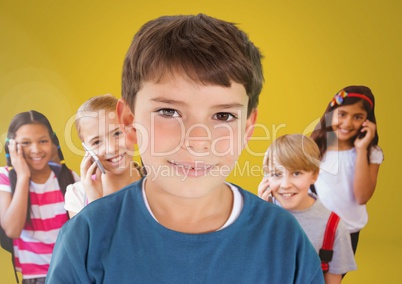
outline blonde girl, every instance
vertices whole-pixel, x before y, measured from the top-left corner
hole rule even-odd
[[[105,174],[103,174],[97,165],[92,159],[90,155],[86,153],[80,165],[81,177],[81,181],[71,185],[67,188],[65,209],[68,211],[71,218],[90,202],[114,192],[141,178],[140,169],[137,163],[133,161],[134,150],[133,145],[135,144],[126,140],[126,136],[120,128],[115,111],[117,103],[117,99],[111,95],[107,94],[94,97],[86,101],[77,111],[75,124],[79,137],[86,147],[94,152],[98,157],[105,170]]]

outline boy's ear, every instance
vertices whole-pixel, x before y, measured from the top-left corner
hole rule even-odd
[[[317,181],[319,173],[319,171],[318,171],[313,174],[311,185],[312,184],[313,184]]]
[[[247,144],[251,137],[253,133],[255,124],[257,119],[257,116],[258,112],[256,108],[254,108],[247,119],[246,124],[246,129],[245,134],[244,143]]]
[[[134,116],[131,110],[129,104],[128,106],[124,100],[125,99],[119,99],[116,106],[116,113],[118,118],[119,124],[122,130],[125,134],[127,139],[129,143],[137,144],[137,140],[136,131],[134,127],[133,126],[134,120]]]

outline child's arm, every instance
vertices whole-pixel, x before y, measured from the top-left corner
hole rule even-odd
[[[380,164],[369,164],[367,160],[367,150],[363,150],[357,153],[356,162],[355,176],[354,183],[354,195],[357,202],[362,205],[367,203],[373,195],[376,185],[378,174]]]
[[[343,275],[339,274],[326,273],[324,274],[325,284],[340,284],[342,280],[342,276]]]
[[[362,205],[367,203],[369,201],[373,194],[376,186],[379,168],[379,164],[370,164],[367,158],[367,149],[369,144],[372,140],[374,138],[376,125],[368,120],[363,123],[362,131],[366,133],[365,137],[360,139],[358,137],[355,141],[356,157],[356,163],[354,183],[353,190],[354,188],[354,195],[357,202]]]
[[[22,152],[21,146],[16,143],[12,138],[9,143],[9,152],[13,167],[17,175],[16,187],[13,195],[7,192],[1,192],[0,199],[0,209],[1,225],[9,238],[19,238],[26,221],[29,190],[30,172]]]
[[[69,215],[70,219],[76,215],[83,206],[85,206],[85,194],[80,192],[80,190],[78,189],[80,182],[76,182],[76,183],[68,185],[66,188],[66,192],[64,197],[65,201],[65,203],[64,207],[67,211]]]

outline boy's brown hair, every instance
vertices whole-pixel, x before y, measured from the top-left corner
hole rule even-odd
[[[166,75],[172,75],[178,73],[184,74],[194,81],[207,85],[212,84],[226,87],[230,87],[231,81],[239,83],[244,86],[249,97],[248,110],[248,115],[257,107],[259,95],[264,81],[261,62],[262,56],[257,47],[251,42],[246,34],[237,28],[235,24],[216,19],[203,14],[193,15],[163,16],[144,24],[134,37],[125,59],[123,68],[122,85],[122,97],[133,111],[137,93],[141,88],[142,82],[151,81],[158,82]]]

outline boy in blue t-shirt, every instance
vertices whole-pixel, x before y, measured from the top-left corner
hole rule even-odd
[[[250,137],[256,120],[258,99],[263,81],[260,52],[242,31],[233,24],[201,14],[193,16],[174,16],[160,17],[145,24],[136,34],[126,56],[123,69],[122,99],[118,103],[117,112],[129,141],[137,143],[147,177],[115,193],[91,203],[64,227],[58,237],[46,283],[284,283],[323,283],[320,261],[311,244],[296,220],[283,209],[265,202],[249,192],[225,181]]]

